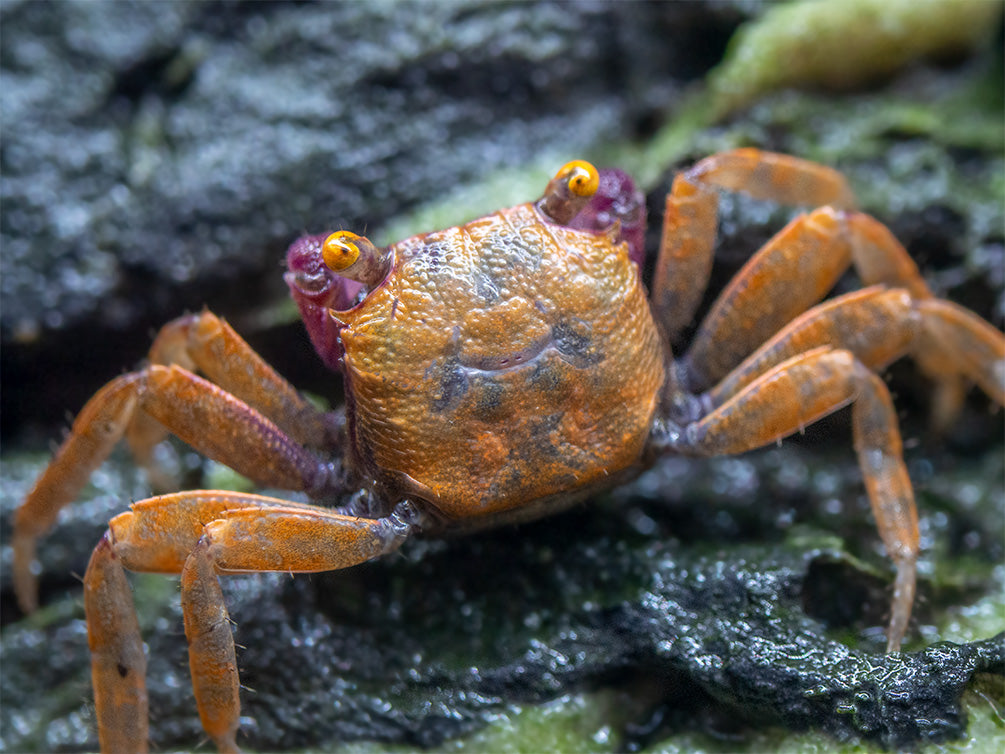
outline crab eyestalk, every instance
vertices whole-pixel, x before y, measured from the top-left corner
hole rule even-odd
[[[392,261],[389,249],[380,249],[366,238],[348,231],[337,231],[326,238],[322,247],[322,257],[326,266],[341,276],[361,283],[368,289],[372,289],[381,283],[390,271]]]
[[[599,174],[596,168],[587,161],[575,160],[565,164],[548,184],[544,194],[537,204],[540,211],[556,223],[567,224],[583,209],[597,190],[599,185]]]

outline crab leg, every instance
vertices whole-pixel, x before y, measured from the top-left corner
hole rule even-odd
[[[964,374],[978,384],[983,391],[1000,405],[1005,405],[1005,335],[972,312],[947,300],[934,298],[919,302],[918,306],[925,324],[923,331],[923,345],[915,350],[916,359],[925,358],[925,371],[931,374]]]
[[[720,295],[702,324],[685,356],[680,361],[680,373],[687,388],[693,391],[701,390],[718,381],[758,345],[799,314],[822,299],[851,262],[851,247],[846,237],[845,226],[836,210],[826,207],[794,219],[753,256]]]
[[[190,491],[152,498],[134,504],[128,512],[116,516],[92,556],[85,579],[85,602],[101,751],[147,751],[145,667],[138,624],[123,570],[181,574],[182,602],[193,684],[203,728],[222,752],[238,751],[235,739],[240,713],[239,684],[232,630],[217,576],[217,572],[312,572],[342,569],[395,550],[412,529],[410,509],[400,506],[389,518],[363,519],[304,504],[298,504],[252,494],[218,491]]]
[[[702,324],[681,364],[680,370],[689,389],[702,390],[717,382],[757,346],[798,315],[823,298],[852,263],[866,284],[880,284],[907,289],[918,300],[932,297],[917,268],[903,247],[881,223],[866,215],[842,212],[829,207],[823,207],[793,220],[752,257],[718,298]],[[927,373],[939,373],[922,360],[919,365]]]
[[[671,342],[690,323],[707,285],[715,247],[718,212],[717,188],[742,192],[758,199],[769,199],[789,205],[829,205],[839,208],[855,207],[855,200],[843,176],[835,170],[802,159],[751,149],[739,149],[708,157],[677,176],[667,197],[664,223],[653,285],[653,304],[657,318]]]
[[[884,225],[861,213],[843,211],[854,206],[854,198],[840,172],[793,157],[746,149],[711,156],[678,177],[668,198],[660,254],[656,267],[653,300],[658,318],[672,340],[690,320],[705,289],[714,251],[718,205],[716,188],[742,192],[754,197],[789,204],[830,204],[792,222],[749,261],[718,299],[678,367],[683,386],[698,392],[717,382],[760,343],[807,308],[821,299],[852,261],[866,285],[879,283],[906,288],[917,300],[932,296],[907,252]],[[943,374],[923,361],[920,368],[941,380],[944,395],[962,395],[962,390]]]
[[[56,455],[16,513],[13,541],[15,590],[23,610],[32,611],[37,605],[37,586],[32,570],[36,540],[53,524],[61,508],[73,500],[91,473],[100,466],[133,418],[140,412],[159,422],[196,450],[265,485],[320,494],[341,489],[343,483],[341,467],[322,461],[289,437],[261,413],[210,382],[177,365],[165,366],[154,364],[141,371],[126,374],[107,384],[85,406]]]
[[[135,384],[138,375],[132,374],[120,377],[105,385],[87,403],[78,416],[69,434],[14,516],[12,579],[19,606],[25,613],[37,609],[37,578],[34,572],[36,540],[52,527],[61,508],[74,499],[91,474],[103,461],[120,438],[134,410],[137,399]]]
[[[182,571],[181,582],[181,599],[186,638],[188,643],[190,671],[194,693],[202,727],[220,752],[238,752],[236,738],[240,716],[239,679],[233,635],[220,584],[207,551],[207,539],[199,538]]]
[[[874,372],[909,353],[917,360],[932,361],[953,374],[963,374],[975,382],[996,402],[1005,404],[1005,336],[972,313],[946,301],[937,299],[914,300],[906,290],[877,285],[835,298],[809,310],[792,321],[705,394],[708,405],[719,406],[762,374],[785,360],[816,347],[827,345],[848,350]]]
[[[106,532],[94,550],[84,576],[84,603],[91,659],[92,685],[94,689],[100,748],[104,752],[148,752],[148,702],[145,679],[146,663],[137,617],[126,577],[109,537]]]
[[[888,651],[899,649],[912,609],[918,548],[918,525],[913,493],[902,457],[902,444],[892,403],[884,382],[849,351],[823,346],[795,356],[766,371],[704,417],[685,426],[665,429],[655,437],[655,445],[667,450],[705,456],[743,453],[782,438],[852,402],[855,446],[880,535],[897,571],[888,635]]]
[[[822,297],[851,263],[865,282],[903,289],[913,303],[899,315],[889,312],[873,323],[887,322],[891,339],[907,325],[896,321],[897,316],[921,319],[920,342],[910,349],[921,371],[936,382],[933,418],[936,426],[945,426],[957,412],[965,391],[962,376],[975,380],[987,394],[1000,403],[1003,392],[1002,334],[973,314],[933,296],[906,251],[885,226],[865,214],[840,212],[826,207],[795,219],[751,259],[717,300],[676,372],[690,390],[704,390],[725,376],[753,348]],[[845,325],[845,342],[859,337],[857,329],[873,316],[860,311],[853,322]],[[895,357],[868,364],[886,364]]]
[[[308,447],[331,449],[339,447],[338,427],[333,415],[323,413],[306,401],[292,385],[276,373],[226,322],[207,310],[199,314],[181,317],[163,326],[156,336],[148,355],[150,363],[167,365],[176,364],[190,371],[200,373],[225,390],[257,410],[272,421],[293,440]],[[143,414],[137,414],[127,430],[127,438],[135,456],[142,462],[148,461],[152,449],[168,432],[157,422],[144,422]]]

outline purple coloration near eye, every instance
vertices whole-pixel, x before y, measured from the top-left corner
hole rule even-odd
[[[617,221],[621,222],[621,236],[629,245],[631,259],[641,268],[645,257],[645,234],[646,214],[645,195],[635,187],[634,181],[623,171],[616,169],[602,169],[600,173],[599,187],[587,206],[569,223],[569,227],[583,230],[600,231],[607,229]]]
[[[337,335],[342,326],[329,315],[329,309],[343,310],[351,307],[363,286],[358,282],[339,276],[325,265],[322,256],[322,246],[328,234],[301,237],[292,243],[287,252],[287,271],[284,278],[299,309],[307,330],[315,349],[329,369],[339,370],[343,351]]]

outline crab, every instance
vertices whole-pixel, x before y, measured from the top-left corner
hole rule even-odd
[[[240,704],[234,640],[217,576],[237,572],[314,572],[340,569],[392,552],[410,536],[471,530],[548,515],[637,474],[664,453],[704,456],[742,453],[778,440],[851,403],[854,445],[882,541],[896,568],[887,649],[897,651],[908,628],[914,598],[919,541],[916,509],[891,397],[878,371],[906,354],[935,382],[941,418],[949,420],[969,381],[1005,404],[1005,336],[977,315],[931,293],[904,248],[880,222],[854,209],[855,199],[840,172],[802,159],[744,148],[706,158],[677,176],[669,193],[650,299],[641,279],[645,206],[629,177],[576,160],[561,167],[538,201],[507,208],[460,226],[418,235],[382,249],[349,230],[298,239],[288,250],[286,279],[320,358],[343,376],[347,406],[329,413],[316,408],[260,358],[226,323],[208,311],[179,318],[161,329],[149,352],[149,365],[110,381],[87,402],[66,439],[17,512],[13,542],[15,591],[25,612],[37,607],[35,544],[123,435],[138,461],[154,470],[153,449],[170,433],[264,486],[300,491],[325,506],[218,489],[185,491],[144,499],[113,519],[93,553],[83,580],[100,746],[103,751],[147,751],[145,657],[125,570],[178,574],[194,692],[203,729],[221,751],[236,751]],[[798,216],[756,253],[718,297],[683,356],[670,349],[692,320],[708,280],[714,252],[720,189],[816,209]],[[867,287],[820,303],[850,265]]]

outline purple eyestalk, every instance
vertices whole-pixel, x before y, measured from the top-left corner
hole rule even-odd
[[[610,228],[616,221],[621,221],[621,236],[629,244],[630,256],[640,270],[644,264],[645,252],[646,207],[644,194],[636,188],[630,176],[618,169],[604,169],[599,171],[599,187],[585,208],[568,223],[569,227],[597,232]]]
[[[341,370],[342,347],[338,337],[341,326],[329,313],[329,309],[344,310],[350,308],[363,286],[358,282],[339,276],[325,265],[322,255],[322,246],[328,234],[301,237],[292,243],[287,252],[287,271],[284,278],[299,309],[310,338],[317,352],[328,367],[337,371]]]

